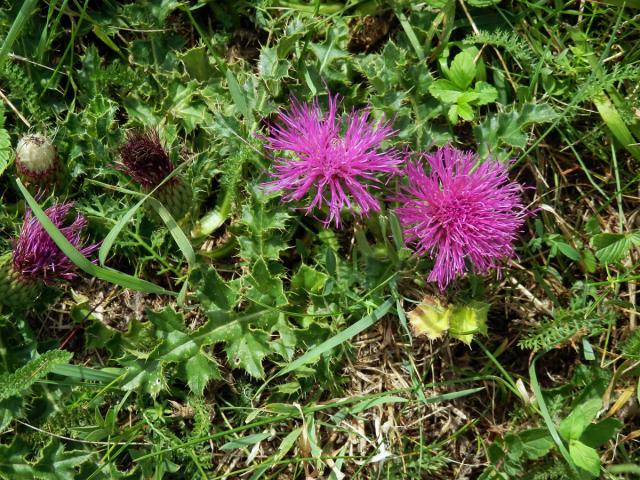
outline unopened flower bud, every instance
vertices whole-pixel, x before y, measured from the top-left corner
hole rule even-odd
[[[161,142],[157,131],[151,130],[144,132],[133,132],[128,134],[125,142],[120,149],[121,164],[116,165],[118,169],[129,176],[147,192],[151,191],[160,185],[162,181],[174,171],[174,167],[168,154]],[[176,220],[181,219],[189,211],[193,197],[191,187],[182,176],[178,174],[172,177],[154,192],[154,197],[160,201]]]
[[[59,164],[57,152],[55,146],[42,134],[36,133],[34,134],[27,134],[20,139],[16,148],[16,164],[18,175],[24,183],[36,185],[44,188],[53,187],[59,178]]]

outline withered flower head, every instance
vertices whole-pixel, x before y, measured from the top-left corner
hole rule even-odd
[[[121,163],[117,165],[117,168],[128,175],[136,182],[145,188],[152,189],[159,185],[174,169],[174,167],[168,154],[161,142],[158,132],[152,129],[141,132],[128,132],[126,141],[120,148],[119,152],[121,159]]]

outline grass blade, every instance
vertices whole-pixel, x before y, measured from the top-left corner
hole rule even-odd
[[[196,264],[196,254],[189,240],[183,230],[177,223],[169,211],[156,199],[152,197],[149,197],[148,201],[161,218],[179,248],[183,254],[190,268],[193,269]]]
[[[594,96],[593,101],[600,115],[615,139],[638,160],[640,160],[640,148],[637,143],[618,111],[606,94],[603,92],[598,95]]]
[[[64,364],[66,365],[57,365],[50,371],[53,373],[65,377],[83,382],[90,381],[101,383],[108,383],[119,377],[115,374],[79,365]]]
[[[346,341],[375,324],[379,320],[388,312],[393,303],[392,299],[388,299],[373,312],[352,325],[343,331],[332,337],[321,344],[313,348],[303,355],[278,372],[274,377],[278,377],[286,374],[308,363],[315,361],[324,353]]]
[[[529,368],[530,379],[532,391],[533,391],[543,419],[550,434],[557,446],[561,454],[570,468],[575,478],[580,478],[577,468],[563,442],[550,415],[545,402],[543,396],[537,377],[535,369],[536,362],[540,355],[539,354],[532,362]]]
[[[176,296],[177,293],[167,290],[155,284],[124,273],[113,269],[98,266],[91,262],[79,251],[75,248],[50,220],[22,183],[19,178],[16,178],[16,183],[24,198],[36,217],[55,243],[76,266],[87,274],[116,285],[146,293],[162,294]]]
[[[20,10],[16,16],[7,35],[4,39],[1,47],[0,48],[0,67],[3,65],[16,39],[17,39],[23,28],[25,23],[30,16],[36,5],[38,0],[25,0]]]

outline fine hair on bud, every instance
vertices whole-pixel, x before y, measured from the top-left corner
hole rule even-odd
[[[16,149],[16,167],[18,175],[25,184],[34,184],[45,189],[54,186],[59,179],[60,168],[57,150],[51,141],[45,136],[39,133],[25,134],[18,142]]]

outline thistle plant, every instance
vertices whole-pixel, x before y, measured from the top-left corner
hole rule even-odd
[[[380,211],[379,200],[372,194],[383,184],[384,178],[397,173],[401,158],[397,151],[383,148],[382,143],[394,134],[391,125],[383,121],[371,122],[368,110],[349,112],[343,124],[342,115],[338,114],[338,96],[328,96],[329,112],[323,113],[316,98],[310,106],[293,99],[290,112],[279,112],[276,122],[269,127],[269,133],[265,138],[265,148],[272,151],[289,152],[288,156],[275,156],[271,182],[264,184],[269,190],[284,192],[282,200],[286,202],[298,202],[308,195],[309,201],[304,209],[307,214],[326,205],[329,211],[328,218],[322,222],[326,225],[333,223],[340,228],[342,210],[348,208],[362,217]]]
[[[28,210],[18,237],[12,251],[0,256],[0,279],[1,303],[15,310],[26,310],[39,295],[46,286],[50,286],[62,281],[74,280],[78,275],[76,267],[54,242],[35,216]],[[85,218],[78,213],[71,223],[67,221],[73,203],[58,203],[48,208],[45,213],[71,244],[87,257],[98,248],[96,244],[84,245],[83,234],[87,224]]]
[[[39,189],[49,189],[55,186],[61,180],[61,167],[55,146],[51,142],[51,141],[42,134],[37,133],[24,135],[19,141],[16,148],[16,167],[19,178],[27,185],[32,185]]]
[[[402,204],[396,210],[408,241],[414,244],[416,254],[434,257],[435,263],[428,280],[437,283],[441,291],[454,279],[469,270],[479,273],[484,273],[492,269],[500,269],[502,260],[510,258],[514,255],[513,243],[524,222],[527,211],[521,200],[522,186],[515,182],[509,181],[507,169],[503,163],[491,159],[481,163],[476,154],[459,150],[450,146],[445,146],[434,153],[422,155],[421,160],[408,163],[405,171],[407,182],[397,200]],[[430,173],[425,172],[423,160],[429,165]]]
[[[150,192],[160,185],[162,181],[174,171],[174,166],[165,148],[162,144],[156,129],[142,132],[130,132],[125,142],[120,148],[121,163],[117,165],[118,169],[132,178],[135,182],[139,184],[146,193]],[[189,211],[193,197],[191,187],[179,173],[168,180],[154,192],[153,196],[163,204],[176,220],[181,219]]]

